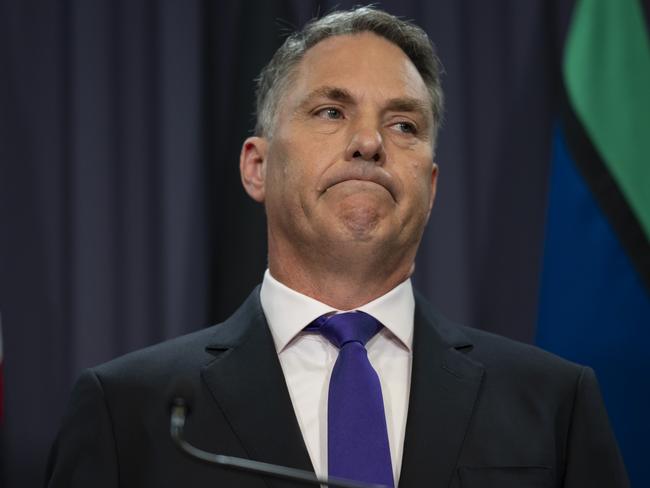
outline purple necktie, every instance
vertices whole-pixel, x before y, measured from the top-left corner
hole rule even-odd
[[[361,311],[357,311],[318,317],[307,330],[317,330],[340,350],[330,378],[328,404],[328,476],[343,478],[390,487],[394,486],[391,460],[381,386],[378,375],[368,360],[365,344],[383,327],[375,318]]]

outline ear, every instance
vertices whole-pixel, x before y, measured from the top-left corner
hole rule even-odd
[[[438,173],[439,172],[437,163],[433,163],[432,167],[431,178],[431,191],[429,205],[429,213],[430,213],[435,199],[437,187]]]
[[[243,186],[246,191],[251,198],[258,202],[264,202],[265,193],[266,160],[268,145],[267,139],[260,137],[249,137],[243,143],[240,155],[240,174]]]

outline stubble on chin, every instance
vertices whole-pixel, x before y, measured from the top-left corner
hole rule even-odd
[[[359,242],[366,242],[372,239],[378,226],[379,226],[381,217],[376,208],[365,206],[349,206],[341,210],[338,217],[340,224],[351,240]]]

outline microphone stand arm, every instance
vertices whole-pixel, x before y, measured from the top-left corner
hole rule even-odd
[[[381,485],[371,485],[338,478],[320,478],[311,472],[237,457],[215,454],[198,448],[185,441],[183,436],[186,414],[186,406],[181,404],[174,404],[171,410],[170,432],[173,440],[179,449],[193,458],[224,467],[292,481],[299,481],[315,485],[320,485],[338,488],[388,488]]]

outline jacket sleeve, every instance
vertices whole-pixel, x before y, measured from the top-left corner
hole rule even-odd
[[[119,484],[118,466],[114,431],[102,386],[100,380],[92,370],[85,370],[77,381],[73,389],[69,405],[60,430],[50,454],[46,470],[45,486],[49,488],[117,488]]]
[[[591,488],[629,488],[629,482],[621,455],[611,428],[595,375],[592,369],[584,367],[577,383],[567,446],[566,468],[564,479],[564,488],[581,488],[589,486]]]

